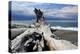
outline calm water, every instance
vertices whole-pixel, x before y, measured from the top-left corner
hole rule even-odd
[[[74,21],[47,21],[47,24],[48,22],[51,26],[55,26],[68,27],[78,27],[78,22]]]
[[[52,25],[50,26],[55,26],[68,27],[78,27],[78,22],[77,21],[67,20],[47,20],[46,23]],[[16,23],[17,24],[32,24],[33,21],[29,20],[25,20],[27,21],[12,21],[12,24]]]

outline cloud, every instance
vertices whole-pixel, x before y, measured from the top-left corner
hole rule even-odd
[[[43,3],[38,3],[26,2],[22,1],[24,2],[18,2],[14,1],[13,3],[12,1],[12,13],[14,13],[14,12],[19,14],[28,15],[35,15],[33,11],[35,7],[38,8],[39,8],[43,11],[44,15],[45,16],[49,16],[61,18],[72,18],[73,16],[77,16],[78,11],[78,7],[74,5],[75,6],[67,5],[63,5],[59,6],[61,5],[49,4],[51,3],[47,4]],[[49,7],[49,8],[48,9],[48,7]],[[53,7],[54,7],[54,8],[53,9]]]
[[[54,9],[44,10],[45,15],[48,16],[60,17],[61,19],[61,17],[64,18],[73,18],[71,17],[77,15],[78,11],[78,7],[76,6],[67,6],[65,7],[64,7],[60,9]]]
[[[28,3],[22,2],[12,2],[12,13],[16,12],[17,13],[27,15],[33,15],[34,14],[33,11],[34,8],[32,7],[27,7],[30,5]],[[32,5],[32,4],[31,3],[31,5]]]

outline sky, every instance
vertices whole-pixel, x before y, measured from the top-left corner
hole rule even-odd
[[[12,8],[8,10],[11,11],[11,19],[14,20],[32,20],[30,19],[35,18],[35,14],[33,10],[35,9],[33,8],[41,9],[39,10],[43,11],[43,14],[45,18],[46,19],[51,20],[49,19],[54,20],[58,20],[63,19],[67,20],[65,19],[72,20],[77,20],[78,18],[78,6],[76,5],[66,4],[62,4],[48,3],[40,3],[30,2],[26,2],[22,1],[24,2],[20,1],[12,1],[14,2],[10,2],[12,3],[8,5],[12,5],[8,7]]]

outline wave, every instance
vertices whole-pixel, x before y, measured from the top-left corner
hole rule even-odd
[[[67,27],[55,26],[51,26],[52,29],[64,30],[76,31],[78,31],[78,28],[76,27]]]

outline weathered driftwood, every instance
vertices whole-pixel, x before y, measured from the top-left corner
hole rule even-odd
[[[49,27],[47,26],[42,25],[40,29],[43,33],[44,31],[43,37],[44,35],[44,38],[47,42],[47,46],[48,46],[50,50],[57,50],[70,49],[76,49],[77,47],[68,41],[64,40],[58,40],[54,38],[49,37],[54,34],[51,33],[51,32]]]
[[[22,39],[28,34],[30,34],[34,32],[36,30],[34,29],[29,29],[27,30],[23,33],[15,38],[15,39],[11,41],[11,49],[14,49],[18,48],[21,43]],[[31,30],[31,31],[30,32],[30,30]]]
[[[23,39],[28,36],[28,34],[32,34],[33,36],[31,36],[31,37],[29,36],[30,38],[28,40],[26,40],[26,42],[23,44],[26,49],[26,51],[35,51],[36,50],[36,51],[43,51],[43,49],[45,48],[45,44],[49,50],[63,50],[63,49],[76,49],[77,47],[69,42],[70,41],[60,40],[59,39],[57,40],[57,39],[51,37],[51,35],[54,35],[55,36],[54,34],[51,33],[49,26],[46,26],[46,25],[41,25],[39,28],[30,29],[26,30],[25,32],[18,36],[15,39],[11,41],[11,44],[12,45],[11,48],[11,49],[16,51],[17,49],[19,49],[21,46],[22,45],[22,39]],[[26,48],[27,47],[29,46],[29,44],[27,44],[31,42],[32,49],[28,49]],[[40,40],[39,35],[41,35],[42,36]],[[34,32],[38,33],[37,35],[34,34]],[[44,41],[46,41],[45,43]],[[38,34],[40,34],[38,35]],[[38,37],[38,38],[37,38]],[[31,39],[30,39],[31,38]]]
[[[27,30],[23,33],[15,38],[15,39],[11,41],[11,48],[14,52],[15,49],[15,51],[21,46],[22,42],[23,39],[27,36],[29,35],[27,34],[31,34],[38,31],[35,30],[37,29],[29,29]],[[41,47],[42,48],[44,46],[43,43],[44,45],[43,40],[42,38],[41,41],[42,42],[38,41],[38,45],[42,46]],[[25,46],[27,46],[27,43],[32,41],[32,39],[29,39],[28,41],[27,39],[24,45]],[[34,36],[33,40],[35,38]],[[37,50],[41,51],[39,49]],[[40,48],[39,46],[38,49],[39,48]],[[39,32],[39,34],[40,34],[40,33]],[[37,34],[37,36],[38,36],[38,35]]]

